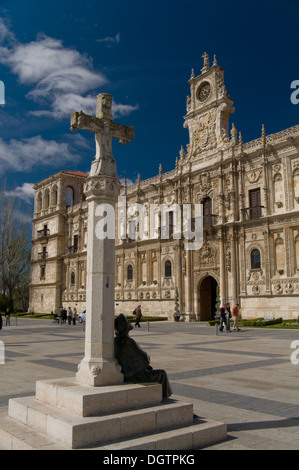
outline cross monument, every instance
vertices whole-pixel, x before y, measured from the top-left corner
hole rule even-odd
[[[84,191],[88,205],[87,273],[86,304],[85,355],[78,367],[76,378],[78,383],[94,386],[107,385],[114,385],[123,383],[123,375],[114,356],[114,288],[115,266],[115,238],[99,236],[97,225],[100,216],[113,214],[114,219],[111,224],[115,224],[115,206],[120,188],[115,161],[112,154],[112,138],[116,138],[124,144],[134,139],[134,128],[113,122],[112,117],[112,95],[103,93],[97,96],[96,117],[88,116],[81,111],[71,114],[71,130],[82,129],[95,133],[96,154],[91,166],[90,174],[86,181]]]

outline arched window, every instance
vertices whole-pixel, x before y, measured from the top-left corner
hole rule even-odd
[[[130,265],[128,265],[127,270],[127,279],[128,281],[132,281],[133,279],[133,267],[130,263]]]
[[[172,275],[172,265],[170,260],[167,260],[165,263],[165,277],[171,277]]]
[[[36,211],[39,212],[42,210],[42,194],[43,193],[39,192],[36,199]]]
[[[261,265],[261,261],[260,252],[258,249],[253,249],[251,253],[251,269],[260,269]]]
[[[73,271],[71,274],[71,285],[75,285],[75,274]]]
[[[74,197],[74,192],[72,187],[68,186],[67,188],[66,186],[66,197],[65,201],[66,205],[67,206],[69,207],[73,205]]]
[[[56,206],[58,202],[58,190],[57,186],[56,186],[52,188],[51,199],[51,204],[52,206]]]
[[[44,207],[42,208],[47,209],[48,209],[50,204],[50,194],[48,188],[45,192],[44,199]]]

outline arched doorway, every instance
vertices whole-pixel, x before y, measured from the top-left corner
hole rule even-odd
[[[216,312],[216,307],[219,296],[218,291],[219,291],[218,284],[215,278],[211,276],[206,276],[202,281],[199,286],[199,321],[206,321],[214,319]]]

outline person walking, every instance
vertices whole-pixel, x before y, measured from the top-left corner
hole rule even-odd
[[[72,319],[73,325],[76,325],[77,311],[76,307],[75,307],[72,313]]]
[[[72,311],[70,306],[69,305],[67,312],[67,316],[68,324],[71,325],[72,317],[73,312]]]
[[[134,314],[136,318],[135,327],[139,327],[140,329],[140,323],[142,316],[141,305],[137,305],[139,306],[134,310]]]
[[[223,305],[220,309],[220,326],[219,331],[223,332],[224,327],[225,325],[227,329],[226,320],[226,311],[224,306]]]
[[[239,304],[236,304],[232,309],[232,315],[234,322],[233,327],[233,331],[240,331],[240,328],[238,326],[239,308]]]
[[[63,322],[63,307],[62,305],[59,309],[59,314],[60,324],[64,323]]]
[[[232,315],[231,316],[231,312],[230,303],[227,303],[225,307],[226,313],[226,332],[230,332],[230,319]]]
[[[6,316],[6,326],[10,326],[10,315],[9,308],[7,308],[5,318]]]

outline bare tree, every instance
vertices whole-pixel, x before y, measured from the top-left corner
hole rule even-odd
[[[24,213],[19,199],[12,195],[7,195],[5,182],[0,190],[0,292],[9,298],[11,307],[13,310],[15,295],[24,289],[24,287],[29,284],[30,258],[29,229],[29,219],[24,216]]]

